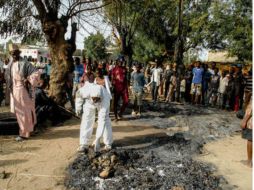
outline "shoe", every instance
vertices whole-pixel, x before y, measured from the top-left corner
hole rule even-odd
[[[98,138],[97,141],[96,139],[92,145],[94,149],[94,152],[99,152],[100,150],[100,142]]]
[[[139,111],[137,114],[137,118],[140,118],[141,117],[141,113]]]
[[[88,147],[89,149],[88,145],[80,145],[77,150],[78,152],[83,153],[88,153]]]
[[[25,141],[23,140],[28,140],[28,138],[20,136],[19,136],[15,138],[15,141],[20,142]]]
[[[123,116],[120,114],[118,114],[118,118],[119,120],[123,119]]]
[[[132,111],[131,115],[133,116],[131,117],[136,117],[136,112],[134,111]]]
[[[118,122],[119,120],[120,119],[116,118],[115,117],[114,122]]]

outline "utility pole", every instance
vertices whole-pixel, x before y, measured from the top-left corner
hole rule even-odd
[[[177,73],[177,82],[176,97],[176,101],[180,101],[180,86],[181,80],[180,78],[183,73],[183,67],[184,69],[183,62],[183,47],[184,43],[183,34],[183,0],[179,0],[178,9],[178,32],[177,43],[175,51],[175,58],[174,58],[177,65],[177,69],[176,67]]]

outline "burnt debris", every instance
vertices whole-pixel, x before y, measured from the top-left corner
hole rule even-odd
[[[115,141],[116,148],[107,153],[102,153],[99,155],[94,155],[91,151],[86,155],[81,155],[68,167],[68,176],[65,183],[67,188],[73,190],[93,189],[108,190],[130,189],[137,190],[202,190],[227,189],[233,189],[222,176],[215,175],[216,170],[212,165],[194,160],[194,156],[203,153],[202,145],[207,142],[234,134],[239,128],[239,121],[233,114],[212,108],[197,107],[190,105],[171,104],[167,105],[162,103],[153,104],[144,102],[144,111],[141,118],[136,119],[125,117],[130,124],[141,126],[150,125],[165,129],[165,136],[154,136],[140,137],[136,143],[147,145],[134,149],[132,141],[128,142],[130,146],[123,146],[122,141]]]
[[[206,164],[198,162],[192,159],[193,154],[200,153],[202,145],[196,142],[188,141],[181,138],[173,137],[168,137],[167,139],[163,138],[162,140],[154,138],[158,142],[148,147],[136,149],[129,149],[117,148],[108,152],[96,155],[90,150],[88,154],[79,155],[77,159],[72,163],[68,170],[68,176],[66,180],[66,188],[76,190],[91,189],[109,189],[113,190],[124,189],[175,189],[220,189],[220,185],[221,177],[213,175],[214,168]]]

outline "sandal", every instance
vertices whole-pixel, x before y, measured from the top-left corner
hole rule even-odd
[[[28,138],[20,136],[19,136],[15,138],[15,141],[20,142],[25,141],[23,140],[28,140]]]
[[[100,150],[100,141],[99,140],[95,140],[92,145],[92,147],[94,150],[94,152],[99,152]]]

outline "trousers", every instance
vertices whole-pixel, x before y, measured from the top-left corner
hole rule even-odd
[[[91,138],[93,130],[93,126],[95,122],[95,118],[96,108],[95,106],[90,106],[85,104],[83,109],[83,113],[82,118],[80,129],[80,145],[89,145],[89,141]]]
[[[109,108],[110,107],[106,108],[103,107],[98,110],[98,124],[96,132],[96,136],[94,144],[100,143],[99,142],[101,137],[103,137],[103,143],[107,146],[111,146],[113,142],[112,128],[111,121],[109,115]]]

